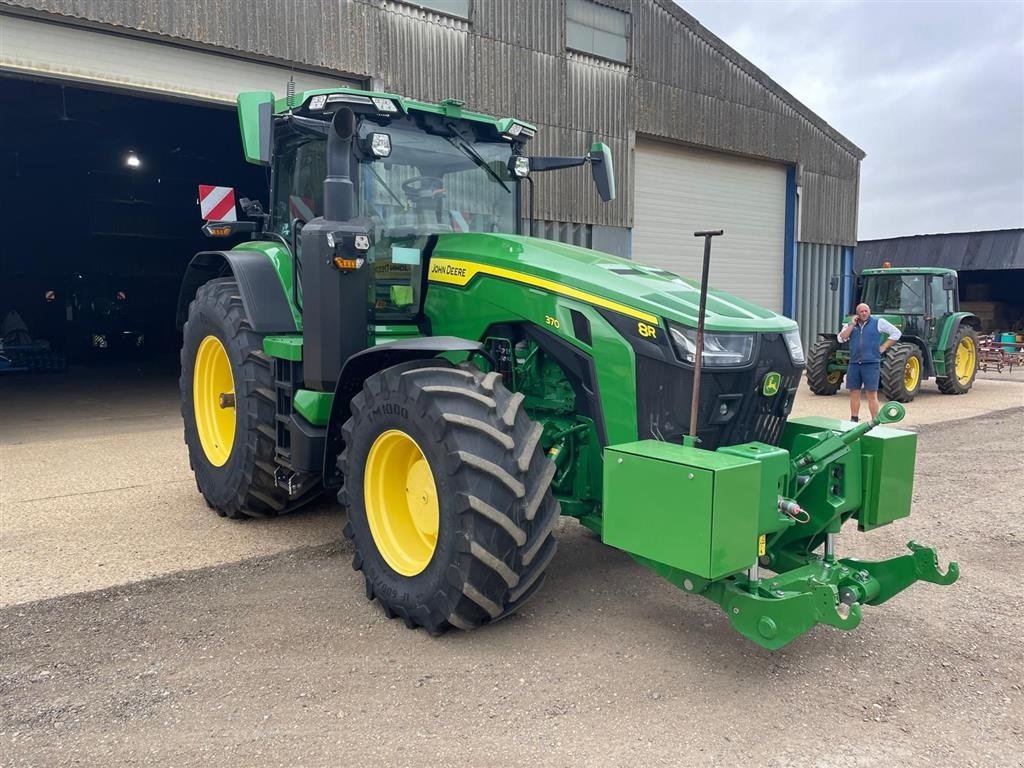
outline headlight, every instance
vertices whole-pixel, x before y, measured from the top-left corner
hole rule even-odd
[[[705,331],[703,339],[702,364],[711,367],[726,367],[747,365],[752,359],[754,350],[754,335]],[[696,330],[694,329],[670,325],[669,329],[677,352],[684,361],[694,364],[696,352]]]
[[[783,337],[788,348],[792,363],[797,366],[805,365],[805,357],[798,329],[793,329],[784,333]]]
[[[398,109],[394,102],[390,99],[376,97],[372,97],[372,101],[375,107],[380,111],[386,113],[396,113]]]
[[[370,136],[370,151],[374,156],[379,158],[388,157],[391,153],[391,145],[390,136],[385,133],[372,133]]]
[[[515,176],[521,178],[528,176],[530,171],[530,158],[523,156],[514,156],[510,161],[510,169]]]

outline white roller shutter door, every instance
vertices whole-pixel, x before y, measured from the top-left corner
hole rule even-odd
[[[704,240],[693,237],[693,231],[722,229],[726,234],[713,240],[710,279],[711,285],[778,312],[783,310],[783,266],[784,262],[786,171],[782,165],[719,154],[648,140],[637,140],[635,155],[635,188],[632,260],[670,270],[688,278],[700,279]]]
[[[48,77],[153,94],[162,94],[198,101],[234,104],[237,93],[249,90],[269,90],[279,97],[284,97],[289,76],[294,76],[297,91],[358,84],[330,76],[291,70],[286,67],[262,63],[134,37],[8,15],[0,15],[0,72]]]

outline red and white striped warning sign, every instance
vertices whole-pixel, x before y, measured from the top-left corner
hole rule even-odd
[[[202,218],[206,221],[237,221],[235,206],[235,196],[234,189],[230,187],[199,185],[199,202]]]

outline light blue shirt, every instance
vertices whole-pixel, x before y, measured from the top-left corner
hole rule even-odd
[[[900,330],[885,318],[878,317],[878,330],[882,333],[886,334],[889,340],[897,341],[901,338],[902,334]],[[844,325],[837,334],[839,341],[844,342],[848,340],[843,335]]]

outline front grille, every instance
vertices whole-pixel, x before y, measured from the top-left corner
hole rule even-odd
[[[799,383],[800,369],[792,364],[785,342],[779,333],[760,335],[756,363],[744,371],[724,371],[703,367],[697,430],[701,448],[713,450],[720,446],[756,441],[777,445]],[[638,354],[636,358],[637,366],[638,439],[655,439],[678,443],[689,431],[690,410],[693,387],[693,369],[659,359]],[[766,374],[773,371],[781,374],[782,380],[779,392],[771,397],[764,396],[762,389]],[[725,423],[715,423],[720,417],[718,409],[722,403],[731,404],[732,414]]]

